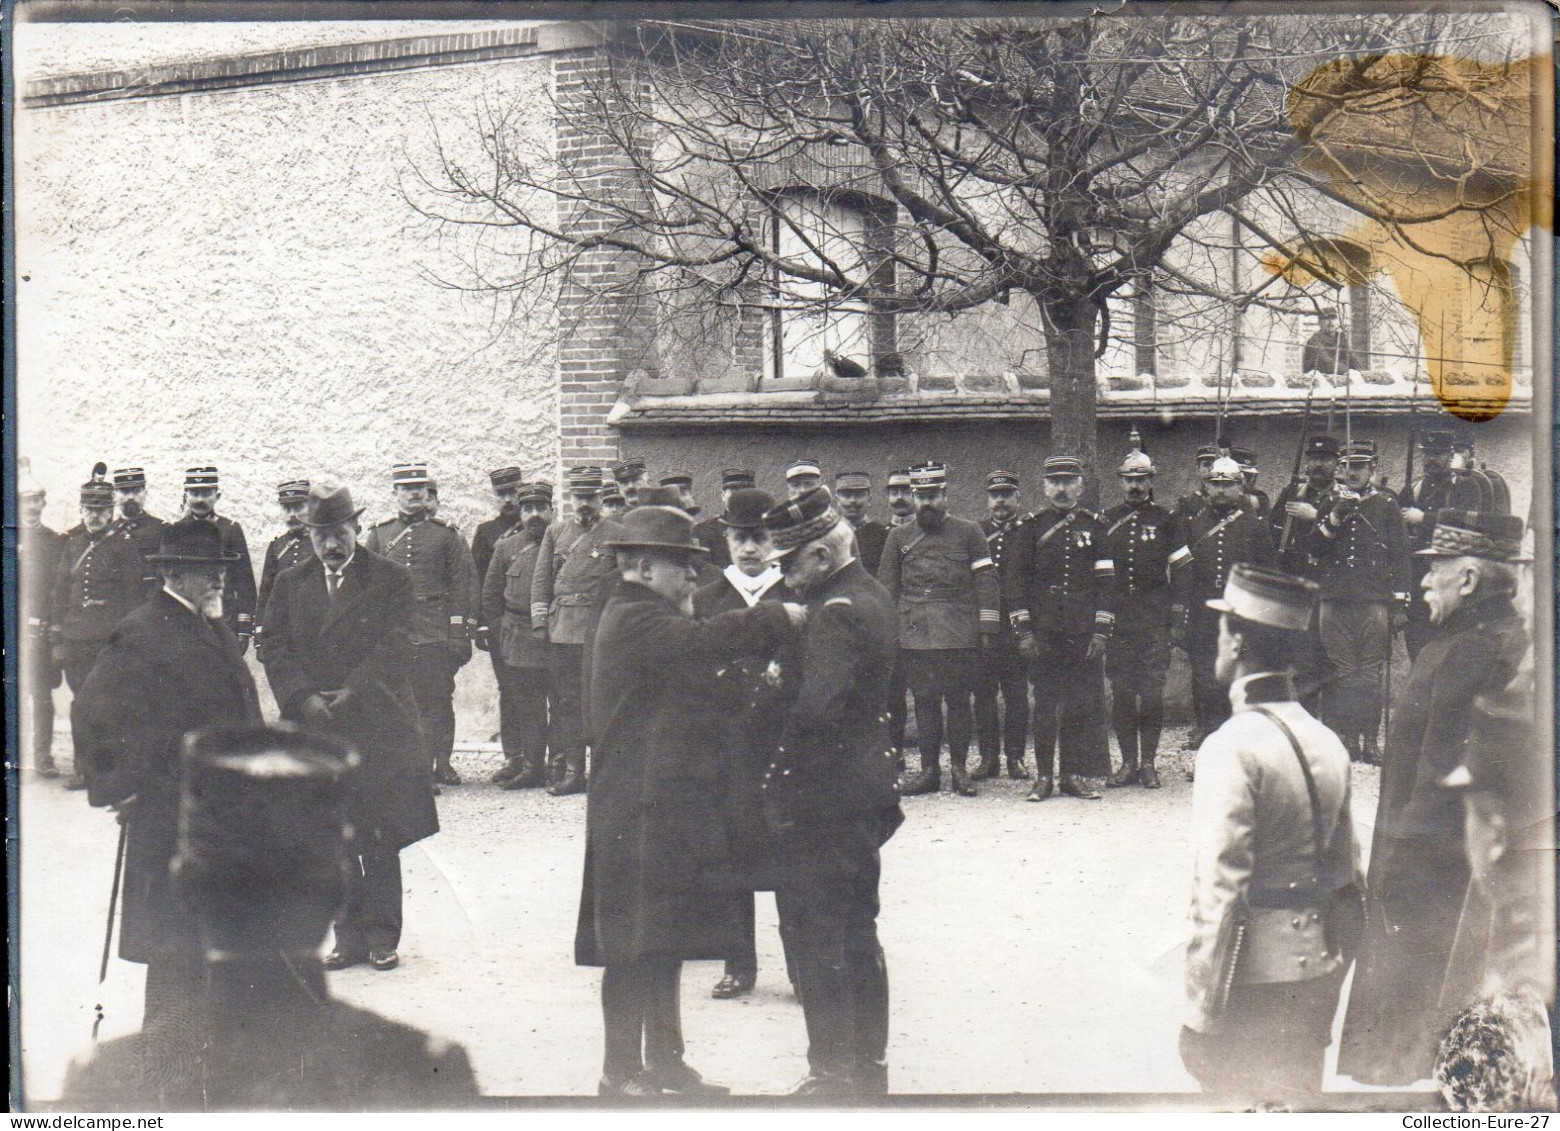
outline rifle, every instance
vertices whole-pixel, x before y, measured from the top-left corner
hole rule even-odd
[[[1302,487],[1301,474],[1315,388],[1314,382],[1308,390],[1296,454],[1292,471],[1291,488],[1297,496]],[[1292,515],[1286,514],[1278,550],[1280,557],[1284,554],[1291,535],[1293,520]]]
[[[1418,440],[1418,428],[1417,415],[1418,401],[1417,392],[1418,380],[1415,372],[1411,393],[1410,426],[1404,476],[1404,491],[1399,505],[1410,505],[1414,479],[1414,463]]]

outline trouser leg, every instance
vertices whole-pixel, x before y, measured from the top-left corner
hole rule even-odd
[[[998,702],[1000,686],[999,660],[994,652],[988,651],[981,654],[976,675],[973,712],[977,746],[980,759],[979,776],[988,776],[994,773],[1000,758],[1001,729]]]
[[[939,775],[940,757],[944,737],[942,704],[943,692],[938,680],[938,671],[933,657],[929,652],[902,651],[901,656],[909,689],[915,703],[918,744],[923,775],[932,779]]]
[[[1188,631],[1189,657],[1191,663],[1194,703],[1199,739],[1204,738],[1224,722],[1230,714],[1227,689],[1220,684],[1215,675],[1214,667],[1217,655],[1218,625],[1217,615],[1210,611],[1206,616],[1194,612]]]
[[[584,645],[553,644],[549,646],[548,661],[550,706],[551,710],[549,732],[552,788],[576,793],[583,780],[585,755],[583,729],[582,678]]]
[[[1389,607],[1386,603],[1373,602],[1361,607],[1357,633],[1357,659],[1360,679],[1358,721],[1361,734],[1367,745],[1374,746],[1379,733],[1385,692],[1384,679],[1391,649],[1391,616]]]
[[[1030,710],[1027,665],[1016,649],[1016,645],[1009,639],[1000,655],[1000,687],[1002,702],[1003,752],[1010,763],[1017,764],[1021,762],[1025,754],[1030,722]]]
[[[604,1032],[604,1051],[603,1074],[608,1081],[618,1084],[644,1071],[643,1038],[647,989],[646,980],[639,962],[607,966],[602,970],[601,997]]]
[[[31,710],[23,732],[30,735],[29,761],[38,769],[53,768],[52,746],[55,712],[53,694],[61,679],[60,669],[51,663],[34,662],[31,667],[28,694],[21,699]],[[32,647],[46,649],[47,643],[36,643]]]
[[[349,860],[344,908],[335,926],[336,947],[347,953],[360,953],[368,949],[398,949],[402,931],[403,919],[401,870],[398,852],[376,846],[371,850]]]
[[[664,1071],[682,1065],[684,1058],[684,1043],[680,1012],[680,981],[682,965],[680,961],[668,959],[642,959],[646,976],[644,1056],[646,1067],[652,1071]]]
[[[939,681],[946,710],[948,743],[951,767],[963,773],[965,769],[973,731],[973,720],[971,702],[975,688],[975,668],[979,653],[972,650],[957,650],[949,649],[940,658],[941,677]]]
[[[73,694],[69,714],[71,729],[73,761],[72,786],[77,789],[85,784],[90,768],[87,763],[84,728],[79,717],[79,695],[105,642],[74,642],[66,645],[64,660],[62,666],[66,682]]]
[[[896,656],[890,673],[887,712],[890,718],[891,740],[895,749],[902,751],[904,746],[907,714],[906,704],[907,686],[903,657]]]
[[[736,924],[734,935],[738,945],[725,962],[725,974],[751,982],[756,979],[758,965],[756,949],[756,893],[750,891],[739,894],[733,901],[733,913]]]
[[[514,691],[516,669],[509,667],[495,652],[489,651],[489,658],[498,691],[500,726],[500,742],[504,758],[508,761],[521,757],[521,744],[519,714],[519,706]]]
[[[1059,647],[1059,758],[1061,774],[1093,778],[1105,778],[1109,772],[1109,759],[1103,724],[1103,674],[1101,660],[1085,660],[1090,636],[1080,635],[1063,638]]]
[[[514,684],[517,748],[528,767],[545,765],[548,742],[548,671],[544,668],[513,669],[519,674]]]
[[[1057,638],[1048,634],[1039,636],[1040,654],[1029,670],[1034,690],[1034,711],[1032,719],[1037,777],[1054,777],[1055,750],[1058,731],[1058,713],[1061,700],[1060,685],[1059,657],[1056,647]]]
[[[424,743],[430,766],[447,769],[452,756],[455,732],[453,703],[455,664],[447,648],[442,645],[418,645],[413,648],[413,690],[423,730]]]

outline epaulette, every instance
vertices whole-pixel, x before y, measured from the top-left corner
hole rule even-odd
[[[371,528],[376,528],[382,526],[387,526],[399,521],[399,517],[397,514],[396,516],[392,516],[373,524]]]
[[[435,516],[430,516],[423,521],[425,521],[451,529],[455,529],[454,524],[448,521]]]

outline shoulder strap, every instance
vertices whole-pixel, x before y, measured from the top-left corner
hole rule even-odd
[[[1313,830],[1316,852],[1316,865],[1318,873],[1332,839],[1325,834],[1319,793],[1311,770],[1298,741],[1292,730],[1277,713],[1261,705],[1257,705],[1253,708],[1276,724],[1287,739],[1303,773],[1310,801],[1313,821]]]

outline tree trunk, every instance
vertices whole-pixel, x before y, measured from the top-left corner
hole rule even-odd
[[[1096,465],[1097,420],[1094,347],[1097,309],[1086,299],[1070,297],[1056,301],[1040,300],[1044,317],[1048,370],[1050,377],[1051,455],[1073,455],[1081,461],[1085,476],[1084,504],[1093,508],[1099,496],[1099,478]]]

